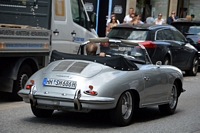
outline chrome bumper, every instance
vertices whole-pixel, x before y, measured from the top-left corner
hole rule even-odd
[[[62,110],[70,110],[72,109],[76,111],[80,111],[86,109],[111,109],[115,107],[115,98],[102,97],[94,96],[82,96],[81,94],[81,90],[76,90],[76,92],[74,96],[69,96],[61,94],[59,95],[54,95],[43,92],[38,92],[35,87],[31,86],[33,87],[29,90],[31,91],[27,90],[24,89],[19,91],[18,94],[20,96],[23,98],[24,102],[28,103],[32,103],[30,104],[39,108],[59,109]]]

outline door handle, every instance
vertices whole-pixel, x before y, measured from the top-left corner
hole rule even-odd
[[[56,30],[52,32],[56,35],[60,34],[59,33],[59,31],[56,29]]]

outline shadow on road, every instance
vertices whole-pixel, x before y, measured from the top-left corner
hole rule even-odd
[[[82,128],[91,128],[89,127],[96,128],[111,128],[116,126],[111,123],[111,122],[108,111],[93,111],[89,113],[79,113],[69,112],[55,111],[51,117],[47,118],[38,118],[34,116],[30,118],[25,118],[24,121],[32,123],[51,124],[55,125],[70,126]],[[166,116],[161,115],[157,107],[153,107],[155,108],[148,108],[136,110],[131,124],[137,123],[150,121],[158,119],[165,117]]]

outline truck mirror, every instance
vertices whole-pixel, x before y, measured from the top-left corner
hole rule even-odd
[[[96,13],[92,12],[90,15],[90,19],[91,23],[90,22],[90,27],[95,29],[96,27]]]

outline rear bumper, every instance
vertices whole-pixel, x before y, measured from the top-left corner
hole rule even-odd
[[[61,110],[80,111],[95,109],[111,109],[115,107],[115,98],[104,97],[92,96],[82,96],[78,94],[78,91],[74,96],[62,95],[63,94],[57,95],[53,95],[37,92],[33,92],[35,91],[31,89],[30,91],[28,90],[23,89],[18,92],[18,95],[22,97],[24,102],[29,103],[30,103],[38,108],[52,109]]]

